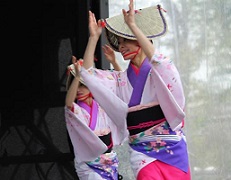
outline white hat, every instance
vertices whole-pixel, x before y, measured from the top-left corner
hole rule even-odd
[[[148,39],[152,40],[151,39],[165,35],[167,31],[167,24],[165,19],[162,13],[162,9],[160,5],[156,5],[158,6],[153,6],[137,10],[135,10],[135,21],[137,25]],[[107,18],[103,21],[105,22],[106,37],[110,45],[115,51],[119,51],[118,48],[119,47],[118,40],[118,36],[121,37],[132,40],[136,40],[135,36],[125,22],[123,14],[122,14]]]
[[[68,90],[70,86],[71,82],[74,77],[76,77],[75,65],[74,64],[70,64],[72,65],[67,66],[67,71],[68,75],[66,83],[66,90]],[[81,83],[85,85],[83,78],[80,76],[80,81],[79,79],[80,83]],[[83,60],[81,59],[77,61],[80,61],[80,65],[82,66],[82,62]],[[80,67],[79,65],[79,69],[80,71]]]

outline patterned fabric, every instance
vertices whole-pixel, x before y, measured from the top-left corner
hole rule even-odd
[[[89,127],[93,130],[95,130],[97,120],[98,114],[98,108],[99,110],[98,103],[94,100],[92,101],[92,105],[91,107],[89,106],[85,103],[81,101],[77,102],[78,105],[84,109],[90,114],[91,114],[90,119]]]
[[[121,143],[119,138],[119,134],[116,127],[112,122],[103,109],[95,101],[94,107],[94,111],[90,111],[89,108],[82,104],[80,107],[77,103],[73,103],[73,111],[69,110],[65,105],[65,114],[66,126],[74,149],[75,161],[75,168],[78,175],[79,179],[84,180],[89,180],[93,179],[98,180],[107,180],[109,179],[114,180],[118,180],[118,171],[117,173],[118,163],[117,154],[112,151],[109,153],[105,153],[109,148],[99,137],[107,135],[112,133],[112,138],[113,144],[117,145]],[[97,117],[91,118],[93,112],[97,111]],[[93,124],[91,127],[91,123]]]
[[[160,105],[171,128],[175,130],[180,127],[183,120],[185,116],[184,109],[185,103],[185,99],[182,85],[179,73],[173,63],[173,61],[166,57],[156,51],[151,60],[152,67],[147,77],[143,91],[140,103],[142,106],[151,102],[158,102]],[[96,97],[98,96],[110,98],[108,90],[112,90],[112,92],[116,92],[116,95],[126,103],[129,104],[133,89],[127,75],[127,70],[122,72],[120,71],[108,71],[92,68],[85,70],[82,66],[81,74],[84,80],[93,93],[94,96],[100,104],[104,104],[106,106],[106,103],[102,103],[102,99]],[[108,88],[106,89],[102,88],[102,86]],[[102,107],[106,110],[108,107]],[[102,92],[104,95],[99,96]]]
[[[115,123],[122,130],[121,134],[126,135],[124,127],[127,128],[126,119],[127,113],[133,111],[137,111],[145,108],[149,108],[155,105],[160,105],[166,120],[155,126],[138,134],[129,137],[130,149],[129,147],[131,165],[136,177],[140,170],[150,163],[157,159],[178,168],[184,172],[187,172],[189,167],[186,141],[182,130],[182,126],[185,116],[184,110],[185,106],[185,99],[180,76],[172,60],[164,56],[156,51],[151,60],[149,60],[151,67],[146,77],[145,82],[141,96],[140,102],[138,105],[127,108],[125,108],[125,104],[129,104],[133,91],[133,80],[129,80],[127,70],[123,71],[106,71],[93,68],[93,67],[87,70],[83,68],[80,73],[89,88],[93,93],[94,96],[110,117],[115,117],[116,122]],[[110,90],[114,83],[116,96]],[[110,77],[114,77],[106,80],[105,77]],[[121,112],[122,116],[118,116]],[[109,83],[111,86],[107,86]]]
[[[189,171],[188,170],[188,155],[186,150],[187,150],[185,139],[183,132],[180,130],[176,131],[172,131],[167,122],[166,121],[164,122],[136,135],[130,136],[129,140],[129,144],[132,149],[132,150],[137,151],[143,154],[144,154],[144,156],[140,156],[140,159],[135,162],[137,164],[141,164],[145,165],[145,157],[148,156],[154,158],[153,160],[157,159],[170,165],[174,166],[179,169],[180,169],[185,172]]]
[[[107,180],[117,180],[118,178],[118,173],[117,168],[118,170],[118,164],[119,162],[115,152],[111,152],[113,153],[107,153],[102,155],[93,161],[89,162],[87,162],[87,165],[101,176]]]

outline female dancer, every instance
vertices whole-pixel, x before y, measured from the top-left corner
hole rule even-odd
[[[122,177],[118,172],[118,165],[119,163],[117,155],[115,151],[113,151],[113,146],[121,144],[123,140],[120,139],[119,134],[116,127],[104,111],[94,99],[90,91],[79,74],[79,69],[81,65],[82,61],[81,60],[77,61],[73,55],[72,60],[73,64],[68,67],[69,74],[67,84],[67,89],[68,89],[66,97],[65,115],[66,125],[73,147],[75,157],[74,161],[77,174],[80,180],[115,180],[122,179]]]
[[[185,99],[182,85],[179,73],[172,61],[156,50],[150,38],[163,35],[166,31],[166,23],[162,15],[160,6],[141,10],[134,10],[133,4],[133,0],[130,0],[129,11],[122,10],[122,18],[118,16],[113,19],[108,18],[104,21],[100,20],[97,23],[93,13],[89,12],[89,18],[90,36],[87,48],[85,54],[83,66],[81,72],[83,78],[96,99],[111,118],[122,132],[129,131],[130,158],[131,166],[137,180],[165,180],[169,179],[174,180],[191,180],[186,139],[183,130],[185,114],[184,112],[185,104]],[[128,68],[124,71],[111,71],[101,70],[93,68],[93,57],[96,44],[104,26],[106,31],[106,36],[111,47],[116,51],[120,52],[125,60],[130,60]],[[163,25],[158,27],[154,26],[150,28],[152,19],[156,25],[161,18]],[[150,14],[154,15],[146,21],[141,17]],[[113,82],[116,87],[115,92],[111,90]],[[117,115],[128,113],[119,119]],[[123,25],[122,29],[118,24]],[[113,29],[113,27],[118,27],[118,29]],[[143,24],[139,27],[137,24]]]

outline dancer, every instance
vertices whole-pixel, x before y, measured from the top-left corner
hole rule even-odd
[[[73,146],[75,158],[74,161],[77,174],[80,180],[90,180],[94,179],[99,180],[115,180],[122,179],[122,176],[118,172],[118,165],[119,163],[117,155],[115,151],[113,151],[113,147],[122,143],[118,135],[119,133],[114,125],[105,112],[94,99],[91,93],[80,76],[79,73],[79,69],[82,63],[81,59],[78,62],[74,56],[72,58],[72,65],[68,66],[69,75],[67,81],[67,90],[65,112],[66,125],[68,132],[70,138]]]
[[[165,34],[167,30],[167,25],[162,13],[162,9],[159,5],[138,10],[134,10],[133,0],[130,0],[128,11],[122,9],[122,14],[103,20],[96,21],[93,13],[89,12],[90,19],[95,28],[91,28],[90,40],[86,50],[81,75],[96,99],[115,123],[121,130],[121,132],[125,132],[124,126],[129,132],[129,147],[131,167],[137,180],[154,180],[159,179],[164,180],[168,179],[175,180],[191,180],[186,138],[183,131],[185,114],[185,99],[182,85],[179,73],[172,60],[157,51],[152,42],[152,38],[159,37]],[[104,26],[105,26],[106,36],[111,47],[116,51],[120,52],[125,60],[130,60],[128,68],[124,71],[108,71],[93,68],[93,57],[96,44]],[[117,117],[119,113],[123,114],[128,113],[119,119]],[[116,86],[116,91],[111,90],[113,86]],[[126,135],[126,133],[121,134]]]

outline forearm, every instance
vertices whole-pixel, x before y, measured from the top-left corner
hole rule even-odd
[[[112,62],[113,68],[117,71],[122,71],[122,69],[118,63],[116,59],[115,62]]]
[[[75,101],[78,88],[79,84],[79,77],[75,77],[72,82],[70,87],[67,92],[65,102],[66,106],[70,109],[72,106],[74,101]]]
[[[130,29],[136,37],[138,42],[139,42],[139,44],[148,58],[151,59],[154,54],[155,50],[155,49],[153,45],[150,41],[143,33],[138,27],[136,24],[130,24],[129,27]]]
[[[96,47],[99,37],[95,36],[90,37],[92,36],[90,36],[88,40],[87,47],[86,46],[85,52],[83,58],[84,59],[83,63],[83,67],[86,69],[88,69],[94,65],[94,56]]]
[[[111,85],[117,82],[113,79],[109,79],[107,78],[103,81],[99,81],[99,79],[93,74],[88,72],[86,69],[82,68],[81,72],[80,72],[83,79],[87,86],[90,90],[92,92],[93,96],[95,99],[100,105],[111,119],[116,125],[118,127],[120,127],[121,132],[125,132],[126,130],[126,117],[128,110],[128,105],[117,96],[113,91],[113,89],[114,85]],[[110,82],[104,82],[106,81],[112,81]],[[122,135],[124,133],[121,133],[121,137]],[[107,85],[111,84],[110,85],[110,86]]]

